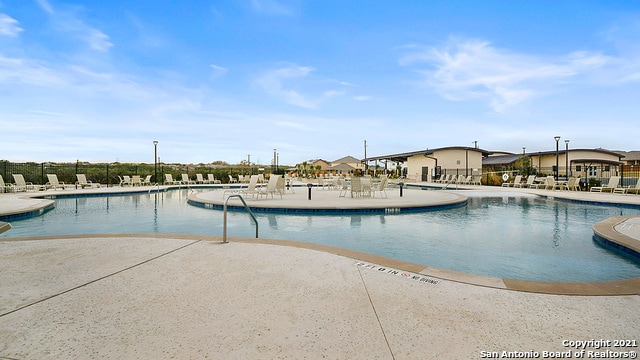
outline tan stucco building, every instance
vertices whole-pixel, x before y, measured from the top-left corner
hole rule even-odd
[[[469,176],[472,175],[480,175],[482,171],[482,159],[490,154],[488,151],[473,147],[462,147],[454,146],[448,147],[422,150],[404,153],[371,157],[366,160],[373,161],[377,160],[384,161],[390,161],[398,163],[403,163],[403,172],[405,177],[410,180],[431,182],[442,174],[449,174]]]

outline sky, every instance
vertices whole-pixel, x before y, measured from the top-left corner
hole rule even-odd
[[[270,164],[277,151],[279,164],[290,165],[313,159],[336,160],[345,156],[363,157],[375,156],[451,146],[475,146],[491,151],[528,152],[555,150],[555,135],[575,149],[640,150],[640,0],[511,1],[385,0],[243,0],[187,1],[127,0],[92,1],[68,0],[0,0],[0,159],[18,162],[154,162],[154,139],[161,162],[196,163],[219,161]]]

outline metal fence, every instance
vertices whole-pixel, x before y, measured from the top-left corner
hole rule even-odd
[[[212,174],[223,183],[227,183],[230,175],[234,177],[241,175],[257,174],[265,167],[243,165],[215,166],[197,165],[157,164],[157,177],[155,164],[97,163],[78,162],[74,163],[37,163],[33,162],[17,163],[4,160],[0,160],[0,172],[6,184],[13,182],[12,174],[22,174],[27,182],[44,185],[48,182],[47,174],[55,174],[60,182],[67,184],[75,184],[77,180],[76,174],[85,174],[87,179],[94,183],[104,184],[111,186],[120,184],[120,177],[138,175],[143,178],[151,174],[152,183],[164,184],[165,174],[171,174],[174,179],[181,179],[181,174],[188,174],[190,179],[195,179],[198,173],[203,174],[206,179],[207,174]]]

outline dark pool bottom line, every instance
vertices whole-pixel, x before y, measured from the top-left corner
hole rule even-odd
[[[273,207],[250,206],[251,212],[262,213],[272,213],[293,214],[340,215],[362,214],[381,215],[403,214],[422,212],[437,211],[463,207],[467,205],[467,199],[459,202],[439,205],[430,205],[410,207],[366,208],[295,208]],[[216,210],[223,210],[225,205],[196,201],[189,198],[188,204],[198,207]],[[237,212],[247,212],[243,206],[233,205],[227,205],[227,210]]]

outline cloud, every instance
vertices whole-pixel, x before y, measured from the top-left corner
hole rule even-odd
[[[301,107],[311,109],[316,109],[320,101],[317,99],[310,99],[296,90],[285,87],[285,83],[289,83],[294,80],[306,77],[315,70],[311,67],[299,66],[294,64],[287,67],[277,69],[268,71],[256,81],[266,92],[290,104]]]
[[[228,69],[224,67],[213,64],[210,65],[210,66],[212,70],[212,76],[214,77],[218,77],[223,75],[228,72]]]
[[[593,69],[603,67],[613,59],[600,54],[582,51],[555,58],[548,58],[516,53],[493,47],[488,41],[451,39],[448,45],[441,48],[432,47],[424,49],[413,50],[400,59],[400,65],[407,66],[421,65],[425,63],[431,66],[432,70],[416,69],[416,71],[424,76],[423,85],[434,88],[440,95],[449,100],[460,101],[476,99],[487,101],[495,111],[500,112],[525,100],[545,94],[550,87]]]
[[[86,24],[77,13],[78,11],[72,8],[66,8],[62,10],[54,9],[47,0],[38,0],[38,3],[43,10],[49,14],[57,30],[73,34],[78,38],[82,40],[92,49],[101,52],[107,52],[113,45],[109,36],[101,31]]]
[[[0,14],[0,36],[17,37],[19,33],[24,30],[18,26],[18,21],[11,17],[5,14]]]

